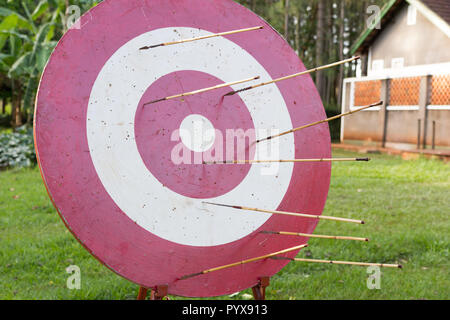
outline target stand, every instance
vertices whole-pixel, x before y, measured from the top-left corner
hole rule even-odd
[[[151,290],[150,299],[151,300],[164,300],[168,295],[168,286],[166,285],[160,285],[162,286],[157,286],[156,288]],[[140,287],[138,295],[137,300],[146,300],[148,292],[148,289],[144,288],[145,287]]]
[[[270,283],[270,277],[261,277],[258,284],[252,287],[252,292],[255,300],[265,300],[265,296],[266,290]],[[151,289],[150,300],[163,300],[168,299],[168,285],[160,285],[162,286],[157,286],[153,289]],[[138,295],[136,300],[146,300],[148,296],[148,288],[140,287]]]
[[[256,299],[263,299],[270,278],[290,262],[306,244],[314,230],[325,205],[330,182],[331,162],[241,163],[217,164],[217,161],[331,158],[331,145],[328,124],[322,123],[301,131],[256,143],[259,139],[327,118],[322,103],[310,75],[299,76],[275,83],[274,79],[305,71],[305,67],[283,37],[257,15],[231,0],[181,0],[175,1],[105,0],[81,17],[79,28],[72,27],[62,38],[50,58],[42,77],[37,98],[35,116],[35,142],[39,166],[50,198],[67,228],[88,251],[109,269],[140,286],[139,299],[146,299],[148,288],[153,288],[151,298],[160,300],[170,294],[188,297],[206,297],[226,295],[252,288]],[[296,232],[304,236],[285,236],[272,232],[278,230]],[[257,214],[236,205],[262,209]],[[274,214],[282,212],[304,213],[310,216]],[[275,252],[284,259],[268,259]],[[202,132],[200,141],[194,138],[198,131]]]

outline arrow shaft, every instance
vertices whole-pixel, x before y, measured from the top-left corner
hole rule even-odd
[[[283,254],[302,249],[303,248],[309,246],[306,244],[302,244],[304,245],[301,245],[286,249],[276,252],[261,256],[244,260],[237,262],[217,267],[205,270],[198,273],[191,274],[189,275],[184,276],[179,280],[184,280],[200,275],[209,273],[226,269],[245,264],[261,260]]]
[[[360,161],[368,161],[371,159],[367,158],[322,158],[318,159],[302,159],[280,160],[242,160],[222,161],[208,162],[204,162],[204,164],[210,164],[208,165],[217,164],[243,164],[266,163],[288,163],[295,162],[293,163],[312,162],[337,162]]]
[[[282,77],[269,81],[258,84],[252,86],[228,93],[227,95],[231,95],[249,90],[264,86],[282,81],[298,77],[304,75],[323,70],[329,68],[333,67],[350,62],[361,58],[358,55],[357,57],[353,57],[345,60],[340,61],[330,64],[318,67],[297,73],[290,75]]]
[[[267,140],[269,140],[286,135],[287,134],[293,133],[304,129],[334,120],[356,113],[366,109],[381,105],[384,103],[381,101],[376,103],[356,109],[356,110],[351,111],[338,115],[322,120],[315,122],[296,128],[292,129],[276,135],[270,136],[268,137],[263,139],[257,140],[257,143]]]
[[[211,87],[200,89],[194,91],[188,92],[183,93],[170,96],[164,98],[151,101],[144,104],[144,106],[158,102],[172,99],[187,96],[189,96],[209,91],[215,90],[226,87],[234,85],[251,81],[256,80],[260,78],[260,76],[257,76],[250,78],[221,84]]]
[[[162,43],[156,45],[146,46],[139,49],[141,50],[145,50],[162,46],[167,46],[176,44],[180,44],[190,42],[207,39],[222,36],[230,35],[245,32],[257,30],[265,28],[262,26],[256,26],[258,27],[254,27],[223,32],[209,35],[191,38],[175,41],[170,42]]]
[[[363,241],[369,241],[369,239],[367,238],[354,237],[344,236],[334,236],[324,235],[308,234],[304,233],[286,232],[280,231],[282,232],[262,232],[265,233],[274,234],[292,236],[297,236],[315,238],[327,239],[340,240],[344,240]]]
[[[353,223],[360,224],[364,224],[364,221],[344,218],[327,216],[320,215],[316,215],[297,213],[281,211],[274,211],[255,208],[246,207],[212,203],[208,202],[203,202],[203,203],[211,205],[226,207],[236,209],[256,212],[272,214],[277,214],[284,215],[301,217],[308,218],[323,220],[331,220],[336,221]]]

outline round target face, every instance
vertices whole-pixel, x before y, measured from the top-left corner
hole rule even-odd
[[[208,205],[204,201],[272,210],[321,214],[327,197],[331,168],[329,163],[298,163],[239,165],[207,165],[204,160],[283,159],[331,157],[329,126],[324,124],[255,145],[255,139],[325,118],[324,107],[309,75],[226,96],[226,93],[250,85],[240,84],[151,104],[147,102],[173,95],[258,76],[254,84],[305,70],[299,58],[280,35],[258,16],[232,1],[184,0],[173,1],[105,0],[83,16],[79,28],[71,28],[61,40],[51,57],[42,78],[38,95],[35,119],[35,138],[40,167],[48,192],[64,223],[89,252],[118,274],[144,287],[168,284],[170,294],[194,297],[223,295],[243,290],[256,284],[259,278],[276,274],[288,262],[268,259],[184,280],[179,279],[185,275],[274,252],[305,243],[309,239],[261,233],[264,231],[289,231],[312,233],[317,223],[315,219],[265,214]],[[145,46],[246,28],[263,25],[264,29],[144,50],[138,50]]]

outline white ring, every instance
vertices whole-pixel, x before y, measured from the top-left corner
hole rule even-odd
[[[126,215],[144,229],[162,238],[182,245],[201,246],[212,246],[225,244],[241,239],[257,229],[268,220],[269,214],[249,213],[227,208],[204,206],[201,199],[192,199],[176,193],[165,187],[149,172],[140,155],[134,136],[135,114],[141,97],[152,83],[164,75],[178,71],[193,70],[210,74],[226,83],[259,75],[262,81],[273,80],[262,65],[246,51],[231,41],[222,37],[141,51],[137,49],[146,45],[212,34],[204,30],[182,27],[174,27],[150,31],[131,40],[116,51],[103,67],[96,80],[91,92],[87,113],[87,137],[93,163],[99,178],[111,198]],[[245,179],[235,188],[228,193],[207,201],[271,209],[277,208],[283,199],[290,183],[294,164],[287,163],[280,166],[277,176],[261,175],[261,165],[253,165]],[[273,84],[239,94],[247,107],[254,122],[255,129],[268,129],[287,130],[292,129],[292,122],[284,100],[277,86]],[[280,151],[277,157],[288,159],[295,158],[294,135],[285,135],[279,139]],[[257,154],[266,144],[260,143],[257,147]],[[243,86],[235,85],[232,89],[239,89]]]

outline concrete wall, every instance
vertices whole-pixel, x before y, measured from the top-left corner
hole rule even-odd
[[[417,144],[418,136],[418,121],[420,118],[420,114],[418,110],[416,111],[387,111],[386,136],[386,142],[392,142],[413,144],[413,145]],[[421,126],[423,125],[421,122]]]
[[[416,25],[408,25],[407,21],[408,13],[408,5],[405,5],[393,19],[387,24],[383,26],[380,34],[375,40],[369,51],[369,75],[374,60],[384,60],[384,68],[391,68],[392,59],[397,58],[404,58],[404,66],[407,67],[419,65],[433,64],[450,62],[450,39],[438,28],[417,10]]]
[[[432,110],[433,106],[429,106],[430,80],[431,76],[427,75],[421,76],[420,91],[420,100],[418,106],[390,106],[388,97],[391,89],[390,85],[391,79],[381,79],[382,83],[382,88],[379,97],[373,97],[373,102],[384,101],[384,104],[376,109],[363,111],[347,116],[341,120],[341,141],[350,140],[357,140],[375,142],[381,146],[396,144],[410,144],[410,148],[415,148],[419,143],[421,149],[425,144],[428,148],[432,146],[433,128],[433,120],[435,123],[435,142],[436,146],[450,147],[450,106],[439,106],[445,109],[439,110]],[[356,78],[352,79],[346,79],[344,83],[344,93],[342,111],[344,113],[361,106],[353,106],[354,86],[354,81],[371,81],[366,78]]]
[[[425,139],[426,139],[426,143],[429,147],[432,143],[432,126],[434,120],[435,122],[435,142],[437,146],[441,145],[442,146],[450,146],[450,110],[427,110],[426,134]]]
[[[360,112],[348,117],[345,121],[345,139],[352,140],[360,140],[382,142],[382,129],[378,123],[379,115],[377,111],[369,111],[367,112]]]

